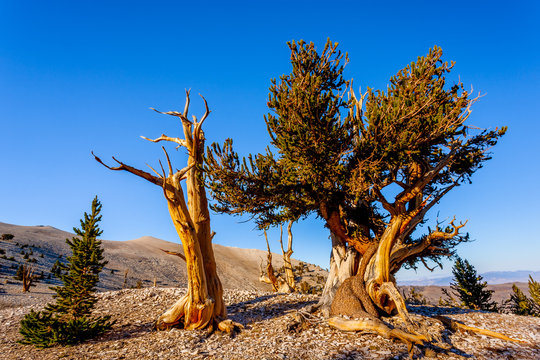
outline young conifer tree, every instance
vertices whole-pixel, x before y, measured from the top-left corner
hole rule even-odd
[[[514,284],[513,284],[512,288],[513,292],[510,297],[510,299],[506,301],[510,304],[510,309],[514,314],[521,315],[532,315],[533,311],[533,305],[528,297]]]
[[[454,277],[454,282],[451,283],[451,288],[461,301],[461,305],[467,308],[479,310],[497,311],[497,304],[491,299],[493,292],[492,290],[486,290],[487,282],[482,281],[482,276],[478,275],[474,267],[466,260],[458,257],[452,270]]]
[[[91,215],[85,213],[80,228],[73,228],[77,236],[66,240],[72,251],[72,255],[68,257],[67,272],[61,275],[62,286],[50,287],[56,292],[54,296],[56,303],[48,304],[43,311],[38,312],[32,311],[21,320],[20,333],[24,336],[20,343],[27,344],[33,344],[39,347],[48,347],[56,345],[65,345],[77,343],[96,336],[110,329],[114,322],[110,320],[110,316],[95,317],[90,315],[97,300],[94,294],[99,278],[99,274],[107,263],[103,257],[103,249],[100,242],[97,238],[102,232],[97,225],[101,218],[100,213],[102,206],[97,197],[93,199]]]
[[[531,298],[527,297],[514,283],[512,287],[513,292],[510,297],[506,302],[510,307],[510,310],[514,313],[520,315],[526,315],[540,317],[540,283],[536,281],[529,274],[529,279],[528,283],[529,291]]]

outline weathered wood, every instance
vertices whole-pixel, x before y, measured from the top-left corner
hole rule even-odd
[[[164,252],[180,257],[186,262],[188,283],[188,292],[157,319],[156,325],[157,329],[167,329],[181,323],[185,329],[231,329],[238,325],[230,321],[218,326],[228,317],[223,298],[223,289],[217,273],[217,269],[212,246],[213,233],[210,226],[210,218],[203,178],[202,169],[205,137],[201,127],[210,112],[204,97],[205,112],[200,121],[193,115],[193,122],[187,118],[190,100],[189,91],[186,91],[186,102],[183,114],[175,111],[165,112],[158,112],[178,117],[181,122],[185,139],[176,138],[163,135],[155,139],[143,138],[154,143],[164,141],[172,142],[187,149],[188,155],[187,167],[174,171],[167,151],[163,148],[167,161],[168,175],[160,161],[162,174],[150,167],[156,176],[127,165],[115,159],[120,165],[116,167],[111,167],[105,164],[94,154],[97,161],[111,170],[124,170],[162,187],[173,224],[181,240],[184,253],[164,250]],[[181,180],[186,180],[187,197],[181,185]]]
[[[511,338],[503,334],[489,330],[469,326],[457,321],[445,316],[439,315],[434,318],[442,322],[444,326],[453,331],[461,330],[492,337],[508,341],[515,342],[523,344],[528,344],[527,342],[520,340]]]

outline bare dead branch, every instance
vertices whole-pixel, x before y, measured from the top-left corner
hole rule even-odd
[[[173,173],[172,165],[170,159],[170,158],[165,148],[165,147],[162,146],[162,148],[165,154],[167,161],[169,171],[169,175],[170,177]]]
[[[118,160],[114,157],[112,157],[114,161],[121,165],[113,167],[106,164],[98,157],[92,152],[91,152],[95,159],[97,161],[104,166],[110,170],[114,170],[117,171],[122,170],[127,171],[144,179],[156,185],[160,186],[164,186],[164,181],[160,178],[152,175],[144,171],[125,164]]]
[[[198,123],[198,126],[200,129],[203,123],[206,119],[210,113],[211,112],[209,109],[206,99],[200,93],[199,96],[203,99],[205,106],[205,112],[201,119]]]
[[[152,107],[150,107],[150,109],[161,114],[164,114],[178,117],[182,117],[183,115],[182,113],[175,111],[173,111],[163,112]]]
[[[179,257],[183,260],[186,261],[186,257],[181,253],[172,251],[166,250],[160,248],[160,250],[170,255],[174,255]]]
[[[185,140],[178,138],[173,137],[169,137],[164,134],[162,134],[159,138],[153,139],[148,138],[144,136],[142,136],[140,137],[148,141],[150,141],[156,143],[162,141],[167,141],[172,142],[178,144],[177,148],[181,147],[179,146],[187,147],[187,144]]]
[[[445,316],[438,315],[434,317],[434,318],[442,322],[444,326],[454,331],[461,330],[479,334],[496,338],[508,341],[521,343],[524,344],[530,344],[522,340],[514,339],[500,333],[485,329],[478,328],[469,326],[457,321]]]
[[[184,118],[187,120],[188,113],[190,102],[190,93],[191,89],[186,89],[186,99],[185,106],[183,114]]]
[[[163,174],[160,174],[151,166],[147,163],[146,164],[158,177],[163,178],[165,178],[161,175]]]

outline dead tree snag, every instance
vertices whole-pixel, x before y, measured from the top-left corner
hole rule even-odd
[[[227,313],[223,298],[223,289],[216,271],[216,264],[212,246],[213,233],[210,227],[210,218],[207,199],[203,179],[203,159],[205,138],[202,126],[210,113],[206,100],[202,97],[206,111],[199,121],[194,115],[192,120],[187,119],[190,102],[190,92],[186,90],[186,102],[183,112],[172,111],[166,112],[154,111],[179,118],[183,130],[184,138],[170,137],[164,134],[154,139],[142,138],[155,143],[163,141],[171,142],[186,149],[188,154],[187,166],[180,170],[174,171],[167,151],[162,146],[167,162],[167,172],[160,161],[160,173],[149,166],[154,174],[127,165],[113,157],[119,165],[114,167],[106,165],[101,159],[94,155],[95,159],[110,170],[121,170],[130,172],[162,188],[173,224],[182,242],[187,269],[188,283],[187,293],[157,319],[156,326],[160,330],[179,325],[186,329],[217,329],[228,331],[239,325],[227,320]],[[186,180],[187,196],[185,195],[181,185],[182,180]]]

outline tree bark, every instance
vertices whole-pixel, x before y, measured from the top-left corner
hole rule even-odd
[[[186,102],[183,114],[175,111],[161,113],[177,117],[181,122],[185,139],[169,137],[164,134],[155,139],[143,138],[152,142],[169,141],[186,148],[188,153],[188,164],[184,169],[174,171],[167,152],[164,147],[169,172],[168,176],[161,163],[161,174],[151,168],[156,176],[125,164],[113,158],[120,166],[112,167],[105,164],[94,154],[96,160],[111,170],[125,170],[154,184],[162,187],[173,224],[182,242],[187,269],[188,287],[187,293],[157,319],[156,329],[167,329],[182,322],[184,329],[218,329],[229,332],[241,325],[226,319],[227,313],[223,298],[223,288],[218,276],[212,244],[213,234],[210,227],[210,218],[202,171],[204,144],[205,137],[201,127],[210,112],[204,98],[206,112],[200,120],[193,116],[193,121],[188,119],[189,102],[189,91],[186,91]],[[187,202],[181,184],[186,178]]]
[[[412,351],[412,344],[420,344],[424,342],[431,341],[431,337],[416,323],[410,318],[403,299],[396,287],[394,277],[391,271],[391,259],[392,249],[396,245],[403,223],[402,218],[398,217],[391,220],[378,242],[373,242],[363,256],[359,270],[357,275],[345,281],[336,293],[331,308],[331,315],[335,316],[344,315],[355,318],[365,318],[369,320],[361,321],[340,319],[333,317],[330,321],[331,326],[344,330],[359,330],[374,331],[386,337],[394,337],[406,342],[409,347],[409,351]],[[389,327],[384,324],[381,319],[382,315],[389,316],[396,313],[401,317],[407,330],[396,330],[391,332]]]
[[[265,228],[264,233],[267,246],[267,254],[266,275],[263,271],[259,277],[259,281],[272,285],[273,292],[290,293],[294,291],[294,289],[290,287],[288,282],[284,280],[280,277],[276,276],[272,263],[272,254],[270,248],[266,230]]]
[[[293,238],[292,231],[292,227],[293,221],[291,220],[288,224],[287,230],[288,236],[287,250],[285,252],[283,245],[282,237],[283,233],[281,226],[281,230],[280,243],[283,256],[284,266],[286,281],[291,291],[291,292],[295,291],[296,286],[295,282],[295,278],[291,261],[291,257],[293,253],[292,246]]]
[[[331,232],[330,236],[332,241],[332,250],[330,256],[330,267],[328,277],[323,292],[317,305],[326,317],[330,312],[330,308],[337,290],[345,280],[355,275],[359,261],[360,255],[353,247],[349,246],[338,236]]]

